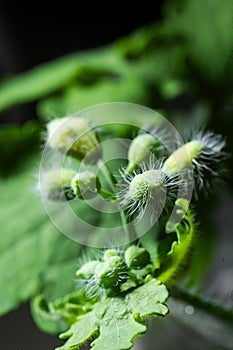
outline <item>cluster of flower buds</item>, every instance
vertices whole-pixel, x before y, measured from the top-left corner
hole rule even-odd
[[[115,249],[109,249],[105,250],[102,257],[98,260],[92,260],[84,264],[76,273],[78,280],[84,284],[86,292],[91,297],[97,297],[106,295],[117,294],[124,292],[128,289],[135,287],[140,284],[145,280],[146,276],[150,274],[152,270],[151,258],[149,253],[146,249],[135,245],[132,245],[124,251],[120,251]]]
[[[73,117],[64,117],[66,118],[55,119],[47,124],[48,136],[48,145],[52,150],[66,154],[85,163],[94,164],[101,158],[102,154],[101,147],[95,133],[84,119]],[[88,199],[95,197],[100,189],[100,183],[97,176],[93,172],[88,170],[76,172],[73,168],[63,168],[61,169],[54,169],[44,172],[41,180],[41,184],[45,194],[49,200],[58,201],[71,200],[75,198]]]
[[[152,160],[161,157],[161,149],[165,148],[159,135],[155,133],[142,132],[131,142],[128,152],[128,165],[122,173],[123,179],[123,189],[117,191],[120,186],[116,186],[116,191],[111,198],[117,199],[115,203],[120,203],[120,210],[124,210],[129,217],[134,215],[139,216],[143,213],[148,201],[152,202],[155,211],[168,203],[177,199],[177,194],[180,188],[185,188],[185,179],[181,175],[186,173],[189,180],[193,181],[196,192],[203,188],[210,187],[214,178],[218,177],[222,169],[221,165],[225,155],[224,149],[225,143],[221,136],[208,132],[199,132],[182,145],[176,149],[169,155],[157,161]],[[88,164],[97,165],[102,156],[102,151],[96,134],[84,119],[75,116],[52,120],[47,126],[48,134],[48,143],[51,149],[64,153]],[[43,179],[48,198],[52,200],[69,200],[77,197],[83,199],[90,199],[101,192],[100,181],[94,173],[88,170],[76,173],[73,169],[65,169],[59,170],[50,170],[45,174]],[[103,189],[101,193],[108,193]],[[112,187],[114,192],[115,182]]]
[[[159,145],[158,138],[150,134],[143,134],[135,138],[130,145],[128,154],[129,164],[124,174],[124,185],[120,192],[121,204],[122,208],[131,216],[135,214],[139,216],[143,213],[145,207],[149,201],[153,203],[154,207],[160,210],[161,205],[166,206],[166,202],[170,202],[170,199],[175,199],[178,191],[181,187],[183,192],[187,185],[186,181],[193,182],[196,194],[203,188],[210,187],[210,184],[221,175],[222,164],[226,154],[223,150],[225,146],[225,142],[220,135],[215,135],[210,132],[200,132],[192,137],[189,141],[176,149],[166,158],[159,161],[152,162],[147,166],[145,160],[148,156],[148,152],[151,152],[151,146],[159,148],[163,145]],[[186,172],[186,179],[180,176]],[[166,201],[163,199],[167,197]]]

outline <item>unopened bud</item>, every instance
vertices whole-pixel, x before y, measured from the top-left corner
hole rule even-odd
[[[135,169],[139,164],[139,163],[146,159],[150,154],[150,152],[154,151],[158,146],[159,148],[159,142],[157,138],[150,134],[143,134],[138,136],[132,141],[132,142],[129,148],[128,155],[129,164],[128,165],[126,169],[125,174],[130,174],[134,168]]]
[[[47,126],[48,132],[48,142],[50,147],[63,153],[66,153],[79,160],[83,160],[87,163],[91,162],[95,162],[101,158],[101,148],[95,134],[91,128],[85,120],[81,118],[73,117],[63,117],[65,118],[56,119],[49,122]]]
[[[71,187],[71,181],[72,179],[75,175],[75,171],[71,169],[65,168],[61,169],[54,169],[50,170],[43,174],[42,178],[41,179],[41,187],[42,191],[48,199],[55,201],[61,201],[74,199],[75,195]]]
[[[71,186],[73,191],[78,198],[82,199],[89,199],[94,198],[97,194],[97,192],[100,188],[100,183],[98,179],[95,174],[89,171],[83,171],[85,172],[80,172],[76,174],[73,178],[71,182]]]
[[[109,288],[114,289],[115,287],[119,287],[119,284],[124,282],[126,280],[127,276],[127,267],[124,261],[120,256],[116,255],[112,255],[107,253],[104,257],[105,260],[99,264],[96,271],[98,277],[100,281],[99,283],[105,288]]]
[[[145,248],[141,248],[137,246],[133,245],[132,244],[125,252],[125,259],[126,265],[130,268],[142,268],[149,264],[150,262],[150,257],[149,253]]]
[[[130,184],[129,189],[128,197],[133,201],[139,201],[146,197],[148,197],[149,193],[153,192],[157,192],[161,188],[162,182],[162,174],[160,170],[149,170],[147,171],[146,171],[141,174],[136,175],[132,180]]]
[[[89,279],[95,275],[95,271],[97,267],[100,263],[100,262],[96,260],[92,260],[84,264],[80,269],[76,271],[76,275],[78,278],[85,279]]]
[[[187,143],[179,148],[170,155],[165,162],[163,167],[163,171],[169,176],[178,174],[181,170],[187,169],[192,165],[192,161],[198,158],[201,153],[203,149],[203,146],[200,140],[194,140]]]

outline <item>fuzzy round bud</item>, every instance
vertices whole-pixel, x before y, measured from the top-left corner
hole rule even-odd
[[[134,177],[130,183],[128,197],[133,201],[139,201],[148,196],[151,192],[155,193],[159,191],[161,187],[162,183],[162,174],[160,170],[149,170],[135,176]]]
[[[125,252],[125,259],[126,265],[130,268],[138,269],[144,267],[150,263],[150,256],[148,251],[144,248],[139,247],[135,245],[131,245]]]
[[[101,189],[100,188],[100,183],[98,179],[95,174],[89,171],[84,171],[76,174],[73,178],[71,182],[71,187],[76,196],[80,198],[81,199],[89,199],[94,198],[97,194],[97,190]]]
[[[55,119],[47,124],[48,136],[48,142],[51,148],[59,151],[63,153],[67,153],[73,157],[86,162],[95,162],[100,159],[102,154],[100,145],[97,139],[95,134],[91,128],[85,120],[81,118],[73,117],[63,117],[65,118]]]
[[[72,169],[66,168],[62,168],[64,169],[53,169],[48,171],[44,173],[41,179],[41,186],[42,190],[46,196],[49,200],[58,201],[70,200],[74,198],[76,196],[75,195],[71,187],[71,181],[72,179],[75,175],[75,171]]]
[[[97,277],[98,277],[100,281],[100,285],[101,285],[105,288],[114,288],[120,285],[119,284],[119,283],[123,283],[127,277],[127,267],[123,259],[118,253],[116,250],[112,249],[107,249],[104,253],[103,260],[97,268],[96,273],[97,271]]]
[[[92,260],[84,264],[80,269],[76,271],[76,276],[79,278],[88,280],[88,279],[92,278],[95,274],[96,269],[100,262],[96,260]]]
[[[159,143],[157,138],[150,134],[141,134],[143,135],[138,135],[132,142],[129,148],[128,153],[128,157],[129,163],[125,171],[125,174],[130,174],[134,168],[135,169],[139,164],[139,163],[146,159],[155,148],[159,146]]]

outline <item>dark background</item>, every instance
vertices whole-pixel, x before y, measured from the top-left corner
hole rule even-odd
[[[160,18],[161,1],[157,1],[149,5],[145,3],[137,5],[133,3],[131,11],[116,3],[109,3],[109,8],[102,8],[94,9],[90,1],[85,5],[77,2],[75,6],[68,2],[57,3],[53,9],[48,9],[48,4],[33,2],[27,4],[2,1],[0,5],[0,77],[5,78],[24,71],[34,66],[71,52],[89,49],[110,43],[119,37],[128,34],[140,26],[146,25]],[[32,350],[52,349],[62,343],[58,339],[40,332],[34,324],[30,314],[29,304],[25,304],[19,310],[0,318],[1,342],[1,348],[9,350]],[[5,113],[2,120],[6,123],[13,122],[21,123],[31,118],[35,118],[35,105],[31,104],[26,106],[19,106]]]
[[[143,26],[160,19],[161,15],[161,8],[163,1],[157,1],[153,6],[146,3],[137,5],[133,5],[131,11],[130,7],[126,10],[123,5],[111,3],[111,7],[105,7],[98,2],[98,8],[94,8],[92,3],[78,2],[75,6],[68,2],[60,5],[57,4],[55,9],[48,7],[49,2],[45,5],[32,2],[29,4],[20,2],[16,3],[4,0],[0,5],[0,77],[7,77],[25,71],[37,65],[51,60],[63,55],[73,52],[89,49],[108,44],[120,37],[129,34],[137,28]],[[3,123],[14,122],[18,122],[22,123],[32,118],[35,118],[35,103],[17,106],[6,112],[1,119]]]

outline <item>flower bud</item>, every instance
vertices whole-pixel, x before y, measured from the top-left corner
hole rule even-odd
[[[163,171],[169,176],[178,174],[181,171],[188,168],[192,165],[193,160],[197,159],[201,153],[203,149],[203,146],[200,140],[194,140],[187,143],[179,148],[170,155],[165,162],[163,167]]]
[[[94,198],[97,194],[97,190],[101,189],[100,188],[100,183],[98,179],[95,174],[89,171],[83,171],[85,172],[80,172],[76,174],[73,178],[71,182],[71,187],[76,196],[80,198],[81,199],[89,199]]]
[[[131,245],[125,252],[125,260],[126,264],[129,268],[133,268],[135,269],[142,268],[149,264],[150,262],[150,257],[149,253],[145,248],[141,248],[135,245]]]
[[[143,199],[148,197],[149,193],[153,192],[154,193],[158,192],[161,187],[162,183],[162,174],[160,170],[149,170],[147,171],[146,171],[141,174],[136,175],[132,180],[129,187],[128,198],[132,201],[139,201]]]
[[[49,122],[47,126],[48,132],[48,142],[50,147],[63,153],[66,153],[79,160],[83,160],[87,163],[94,162],[101,158],[101,148],[95,134],[91,128],[85,120],[81,118],[73,117],[63,117],[65,118],[56,119]]]
[[[68,168],[64,168],[62,169],[54,169],[50,170],[42,175],[41,182],[41,188],[43,193],[45,193],[46,197],[51,200],[56,201],[61,201],[74,199],[75,195],[71,187],[71,181],[72,179],[75,175],[76,174],[74,170]]]
[[[99,264],[96,270],[96,273],[99,280],[99,284],[103,286],[105,288],[109,288],[114,289],[115,287],[119,287],[119,284],[124,282],[126,279],[128,275],[127,274],[127,267],[123,259],[118,255],[109,255],[108,258],[105,254],[104,258],[105,260]]]
[[[125,171],[125,174],[130,174],[134,168],[135,169],[138,166],[141,161],[145,160],[156,147],[159,147],[159,142],[157,138],[150,134],[141,134],[143,135],[138,135],[132,142],[129,148],[128,155],[129,164],[128,165]]]
[[[87,280],[91,278],[95,275],[95,271],[97,267],[100,263],[100,262],[96,260],[92,260],[84,264],[80,269],[76,271],[76,275],[78,278],[85,279]]]

